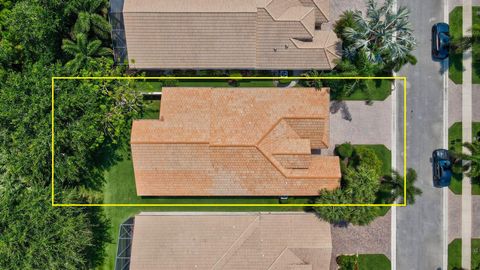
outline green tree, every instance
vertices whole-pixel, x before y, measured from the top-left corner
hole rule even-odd
[[[475,25],[474,24],[470,30],[469,28],[469,32],[471,32],[471,35],[458,37],[453,37],[451,41],[451,48],[455,51],[459,53],[460,53],[470,48],[475,44],[480,43],[480,25],[476,24]]]
[[[351,168],[347,168],[346,172],[343,177],[344,181],[344,185],[341,189],[337,189],[333,191],[324,190],[320,192],[320,196],[316,199],[315,203],[322,204],[371,204],[375,202],[376,196],[380,186],[379,175],[375,168],[368,168],[368,166],[360,166],[355,169]],[[314,209],[322,219],[332,223],[339,223],[346,222],[359,225],[366,225],[375,219],[379,214],[379,209],[375,207],[367,207],[328,206],[324,207],[315,207]]]
[[[337,257],[337,263],[339,267],[339,269],[337,270],[359,270],[358,265],[358,256],[354,255],[342,255]]]
[[[462,170],[466,173],[467,177],[476,178],[480,177],[480,142],[476,141],[475,142],[469,143],[467,142],[462,145],[467,151],[469,153],[463,152],[459,152],[453,153],[453,157],[457,159],[456,164],[461,164]]]
[[[314,87],[315,89],[319,89],[323,87],[323,85],[320,79],[307,79],[303,80],[300,80],[300,84],[307,87]],[[323,74],[316,70],[311,70],[302,74],[303,77],[318,77],[323,76]]]
[[[73,41],[68,39],[64,39],[63,42],[62,48],[64,52],[73,57],[73,59],[69,60],[66,65],[67,68],[73,71],[77,71],[83,68],[91,66],[95,63],[95,57],[106,56],[112,56],[112,51],[110,48],[102,47],[102,42],[98,40],[89,41],[86,35],[82,33],[76,33]]]
[[[336,151],[338,154],[342,159],[349,158],[352,156],[354,150],[353,147],[350,142],[347,142],[340,145],[336,148]]]
[[[76,14],[77,18],[73,28],[74,37],[78,33],[86,34],[88,39],[89,35],[96,37],[106,40],[109,38],[111,28],[110,23],[106,20],[108,1],[102,0],[74,0],[69,3],[64,12],[68,15],[72,13]]]
[[[405,181],[403,177],[396,171],[392,171],[392,175],[384,177],[382,181],[382,188],[385,192],[387,201],[390,203],[397,199],[397,198],[401,198],[400,204],[404,202],[404,195]],[[414,185],[417,180],[417,175],[415,170],[411,168],[408,168],[406,176],[406,188],[407,204],[415,204],[415,197],[422,194],[422,190]]]
[[[366,148],[362,148],[354,150],[353,160],[348,167],[342,169],[342,184],[341,188],[331,191],[325,190],[320,191],[319,197],[314,202],[318,204],[374,204],[377,199],[377,195],[380,189],[380,182],[382,170],[382,165],[381,161],[373,150]],[[372,221],[382,213],[380,207],[371,207],[361,206],[357,207],[345,206],[326,206],[322,207],[313,207],[322,219],[332,223],[343,223],[345,222],[360,225],[366,225]]]
[[[356,11],[350,15],[355,22],[354,27],[345,27],[340,35],[348,45],[345,49],[345,55],[350,59],[355,58],[359,51],[364,51],[371,62],[380,63],[397,70],[401,67],[398,63],[409,63],[414,64],[416,60],[410,53],[415,48],[416,44],[411,25],[409,21],[409,10],[405,7],[401,7],[395,10],[393,0],[386,0],[384,4],[379,6],[375,0],[367,0],[367,11],[364,17],[361,11]]]
[[[0,64],[5,67],[14,68],[18,70],[26,63],[30,63],[38,61],[47,62],[52,62],[57,55],[58,49],[58,44],[62,35],[59,31],[62,28],[60,15],[55,11],[63,7],[56,1],[24,0],[16,3],[7,14],[1,24],[2,31],[0,33]]]
[[[69,187],[83,185],[99,188],[103,180],[102,166],[107,166],[110,162],[104,155],[113,159],[112,153],[119,143],[127,141],[132,120],[141,110],[141,96],[135,89],[131,80],[120,81],[104,80],[56,80],[55,85],[55,176],[58,185]],[[23,72],[11,72],[5,81],[0,82],[0,107],[4,109],[0,110],[0,144],[10,147],[0,147],[0,156],[9,157],[3,166],[12,173],[20,177],[26,183],[48,186],[51,167],[50,139],[51,135],[51,96],[49,92],[51,88],[51,76],[64,74],[64,69],[59,65],[47,66],[37,63]],[[111,60],[103,59],[104,63],[99,64],[100,69],[94,72],[84,70],[79,73],[85,76],[114,76],[120,74],[118,69],[111,70]]]
[[[347,47],[350,45],[349,40],[345,37],[344,33],[346,28],[355,28],[356,26],[356,17],[355,12],[351,10],[346,11],[340,15],[339,19],[335,22],[334,28],[334,32],[336,33],[338,37],[342,39],[343,43],[342,46]]]
[[[42,187],[26,187],[16,184],[12,185],[13,179],[9,179],[7,183],[4,177],[0,181],[0,231],[0,268],[5,269],[88,269],[98,266],[102,259],[102,250],[108,237],[105,220],[96,219],[96,224],[92,223],[93,219],[90,210],[73,207],[52,207],[49,202],[49,192]],[[100,256],[94,255],[98,248]]]
[[[372,61],[368,58],[366,51],[364,49],[360,49],[354,57],[350,58],[342,58],[335,68],[335,72],[343,76],[356,77],[372,77],[376,76],[382,72],[384,68],[384,64]],[[356,91],[362,91],[370,94],[370,89],[367,84],[368,80],[361,79],[341,80],[328,80],[327,78],[325,84],[331,87],[337,96],[349,96]]]
[[[9,0],[0,0],[0,32],[4,31],[3,30],[3,26],[9,16],[11,9],[13,6],[13,2]]]
[[[382,162],[378,157],[374,150],[367,148],[356,148],[354,154],[354,160],[353,165],[357,167],[365,167],[374,170],[375,175],[376,175],[379,180],[382,175]]]

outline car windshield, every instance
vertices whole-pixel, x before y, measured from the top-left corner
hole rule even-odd
[[[438,38],[440,45],[439,43],[439,48],[440,46],[443,47],[447,47],[449,45],[449,41],[450,39],[448,35],[449,34],[444,33],[440,33],[439,38]]]
[[[445,170],[450,170],[451,168],[451,164],[449,160],[443,160],[445,161],[441,161],[440,164],[440,165],[442,169],[442,171]]]

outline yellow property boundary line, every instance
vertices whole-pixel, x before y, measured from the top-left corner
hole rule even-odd
[[[77,206],[81,207],[88,206],[123,207],[143,207],[147,206],[166,207],[303,207],[307,206],[320,207],[361,207],[406,206],[406,185],[407,163],[407,141],[406,137],[407,131],[406,113],[407,109],[407,77],[403,76],[377,77],[325,77],[321,76],[307,77],[174,77],[170,76],[162,77],[54,77],[51,78],[52,89],[51,116],[51,129],[52,133],[51,140],[52,148],[51,146],[52,155],[51,159],[52,165],[51,192],[51,203],[53,207],[73,207]],[[154,204],[131,204],[121,203],[95,204],[73,203],[55,203],[54,163],[54,107],[55,103],[54,100],[55,80],[132,80],[137,80],[227,80],[231,79],[236,80],[240,80],[244,79],[251,80],[274,80],[283,79],[302,80],[321,79],[338,80],[342,79],[389,80],[399,80],[403,81],[403,100],[403,150],[404,196],[404,202],[400,204],[399,203],[385,204]]]

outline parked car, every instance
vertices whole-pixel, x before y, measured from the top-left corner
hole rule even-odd
[[[432,28],[432,56],[433,58],[438,60],[442,60],[447,58],[449,54],[450,41],[449,30],[449,25],[445,23],[441,22],[441,23],[434,24]]]
[[[446,187],[450,185],[452,174],[452,164],[448,150],[444,149],[436,149],[432,154],[433,176],[434,187]]]

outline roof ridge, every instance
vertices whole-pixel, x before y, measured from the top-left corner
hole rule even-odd
[[[269,8],[269,6],[276,2],[274,1],[276,0],[272,0],[264,7],[260,7],[264,9],[265,9],[272,19],[276,22],[280,21],[284,21],[297,22],[301,24],[312,38],[314,37],[314,32],[313,32],[305,25],[304,20],[308,14],[309,15],[312,11],[316,10],[312,7],[311,6],[309,11],[308,11],[302,16],[297,20],[290,20],[280,19],[280,16],[281,17],[287,13],[291,8],[297,7],[310,8],[308,7],[303,5],[297,0],[298,5],[294,6],[287,7],[280,15],[276,17],[274,16]]]
[[[327,16],[327,15],[322,9],[319,5],[316,0],[311,0],[316,7],[320,12],[327,20],[327,22],[331,21],[329,20],[329,16]]]
[[[222,269],[221,268],[233,254],[234,251],[236,251],[238,246],[244,243],[253,232],[258,228],[260,217],[260,215],[255,217],[255,218],[247,227],[241,234],[232,244],[226,251],[222,256],[212,267],[211,269],[213,270],[218,269]]]
[[[309,265],[309,263],[304,260],[297,255],[290,247],[286,246],[282,251],[277,257],[266,270],[272,270],[272,269],[278,261],[287,251],[289,252],[297,258],[303,263],[299,265]],[[288,264],[291,265],[293,264]]]
[[[260,145],[261,145],[262,141],[272,132],[275,127],[279,125],[282,120],[291,119],[325,119],[325,117],[281,117],[260,139],[254,146],[284,177],[288,179],[301,178],[310,178],[315,179],[318,177],[308,177],[304,176],[300,177],[296,177],[289,174],[283,167],[279,167],[262,149]],[[286,124],[300,137],[295,129],[293,129],[287,122]],[[328,179],[328,177],[325,178]],[[273,157],[273,152],[272,155]]]

